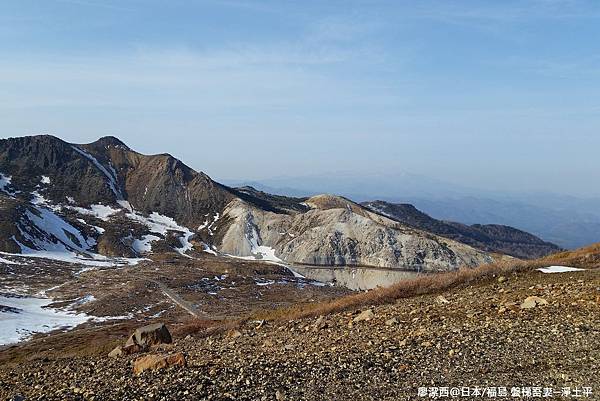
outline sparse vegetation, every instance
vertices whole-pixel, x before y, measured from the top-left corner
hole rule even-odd
[[[573,251],[562,252],[532,261],[522,261],[517,259],[500,261],[495,263],[484,265],[474,269],[464,268],[451,272],[425,275],[421,277],[400,282],[392,286],[346,296],[329,301],[298,304],[289,307],[256,313],[251,318],[255,319],[276,320],[288,320],[328,314],[365,306],[392,303],[401,298],[407,298],[419,295],[434,293],[467,285],[478,280],[489,280],[501,275],[505,275],[555,264],[567,264],[575,267],[588,268],[595,268],[600,267],[600,243]]]

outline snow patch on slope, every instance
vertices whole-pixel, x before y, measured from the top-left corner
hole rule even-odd
[[[212,249],[208,244],[202,243],[204,253],[205,252],[211,254],[215,256],[218,256],[218,254],[215,249],[216,249],[213,245]]]
[[[79,314],[46,307],[53,302],[51,299],[43,298],[0,296],[0,306],[5,307],[0,309],[0,324],[3,328],[0,331],[0,345],[4,345],[14,343],[25,340],[35,333],[42,333],[51,331],[57,329],[74,327],[91,319],[92,317],[82,313]]]
[[[547,266],[549,267],[539,268],[537,270],[543,273],[558,273],[573,272],[586,270],[584,269],[566,266]]]
[[[11,196],[15,195],[15,192],[10,189],[12,177],[0,173],[0,191],[2,191],[7,194]]]
[[[135,265],[147,259],[141,258],[111,258],[98,254],[89,252],[82,254],[66,251],[55,251],[37,250],[29,248],[22,244],[16,241],[21,248],[21,253],[18,254],[8,253],[3,254],[18,257],[37,258],[48,259],[63,262],[70,263],[92,267],[114,267],[128,265]],[[84,269],[78,273],[80,273],[90,269]]]
[[[212,220],[209,218],[209,214],[204,215],[207,217],[207,218],[203,224],[199,226],[197,230],[200,231],[206,228],[208,231],[209,235],[214,235],[214,233],[212,229],[212,227],[216,224],[220,217],[220,215],[217,211],[214,216]]]
[[[244,239],[248,244],[251,255],[244,256],[230,255],[226,255],[228,256],[240,259],[249,260],[257,260],[273,262],[285,266],[282,260],[275,255],[275,250],[271,247],[262,244],[262,240],[257,227],[254,221],[254,217],[251,213],[247,213],[245,217],[244,228]]]
[[[65,206],[65,208],[76,211],[82,214],[94,216],[104,221],[108,221],[111,216],[119,212],[119,210],[106,205],[98,204],[92,204],[89,209],[83,208],[84,207]]]
[[[104,174],[108,180],[107,182],[111,190],[115,195],[118,200],[123,199],[122,195],[118,189],[116,175],[116,173],[112,167],[110,167],[111,171],[107,169],[93,156],[87,152],[81,149],[76,146],[72,145],[73,150],[74,150],[92,162],[100,172]]]
[[[139,254],[142,253],[147,253],[151,252],[152,248],[152,242],[159,240],[161,238],[154,235],[148,234],[139,239],[133,239],[132,246],[133,250]]]
[[[35,207],[35,213],[29,209],[25,213],[26,218],[32,225],[27,224],[26,228],[24,224],[19,227],[21,234],[39,249],[43,249],[47,251],[70,251],[74,250],[81,251],[85,251],[95,244],[95,240],[85,238],[81,232],[59,216],[50,210],[40,207]]]
[[[163,235],[163,236],[167,235],[168,231],[174,231],[178,232],[182,235],[179,239],[181,247],[176,249],[177,252],[185,256],[187,255],[184,254],[193,248],[193,245],[189,242],[194,233],[186,227],[181,226],[172,218],[160,214],[156,212],[151,213],[147,218],[136,212],[127,213],[127,217],[140,223],[146,226],[151,232]],[[139,242],[138,245],[143,246]]]
[[[18,226],[21,234],[34,248],[28,246],[13,238],[21,249],[21,253],[14,256],[38,257],[89,266],[108,267],[128,264],[133,265],[143,260],[135,258],[111,258],[89,251],[96,243],[95,238],[87,237],[61,217],[49,209],[34,205],[32,209],[26,211]]]
[[[367,204],[367,206],[368,208],[377,213],[389,218],[393,220],[396,220],[396,218],[392,215],[388,213],[380,207],[375,206],[371,203]]]
[[[257,228],[253,221],[253,216],[249,214],[247,218],[245,234],[246,238],[250,245],[250,250],[253,255],[255,259],[272,261],[277,262],[282,262],[282,260],[275,256],[275,250],[272,248],[261,244],[262,240],[261,239]]]

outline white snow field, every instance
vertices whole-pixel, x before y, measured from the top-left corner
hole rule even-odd
[[[85,314],[44,307],[52,303],[51,299],[44,298],[22,297],[0,296],[0,345],[10,344],[25,340],[35,333],[42,333],[62,328],[72,328],[93,318]]]
[[[65,208],[73,210],[85,215],[88,215],[96,217],[101,220],[108,221],[111,216],[119,212],[119,209],[115,209],[109,206],[100,204],[92,204],[89,209],[81,207],[69,206],[64,206]]]
[[[151,213],[147,218],[135,212],[127,213],[127,217],[140,223],[146,225],[151,232],[163,235],[166,235],[168,231],[175,231],[180,233],[183,235],[179,239],[182,246],[176,249],[180,254],[185,256],[186,252],[192,249],[193,245],[189,241],[194,234],[191,230],[186,227],[181,226],[172,218],[160,214],[156,212]],[[144,249],[147,247],[149,252],[151,249],[151,243],[154,239],[146,237],[136,244]],[[158,239],[155,236],[150,236]]]
[[[537,270],[543,273],[558,273],[573,272],[586,270],[584,269],[566,266],[547,266],[549,267],[539,268]]]
[[[31,225],[24,226],[18,225],[22,235],[35,245],[37,249],[33,249],[16,241],[21,249],[21,254],[13,254],[19,256],[44,258],[89,266],[108,267],[127,264],[134,265],[145,259],[133,258],[110,258],[90,251],[91,247],[95,245],[95,239],[84,236],[80,231],[54,212],[44,207],[35,206],[35,213],[31,211],[26,211],[26,215]],[[30,235],[30,230],[35,230],[38,235]]]

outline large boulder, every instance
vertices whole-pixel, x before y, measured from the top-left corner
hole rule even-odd
[[[175,354],[165,355],[159,355],[153,354],[142,357],[135,360],[133,366],[133,370],[135,374],[139,374],[146,370],[156,370],[161,369],[172,366],[176,366],[185,367],[186,363],[185,356],[180,352]]]
[[[373,319],[375,315],[372,309],[367,309],[354,318],[353,321],[354,322],[368,321]]]
[[[124,348],[134,347],[137,346],[143,348],[147,348],[153,345],[164,344],[168,344],[172,343],[172,338],[170,333],[166,326],[162,323],[157,323],[145,326],[136,329],[132,335],[128,338]]]

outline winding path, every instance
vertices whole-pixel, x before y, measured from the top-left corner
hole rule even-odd
[[[165,284],[154,280],[150,280],[158,286],[163,293],[177,305],[183,309],[196,318],[200,318],[205,317],[202,313],[189,302],[186,301],[178,295],[172,290],[168,288]]]

